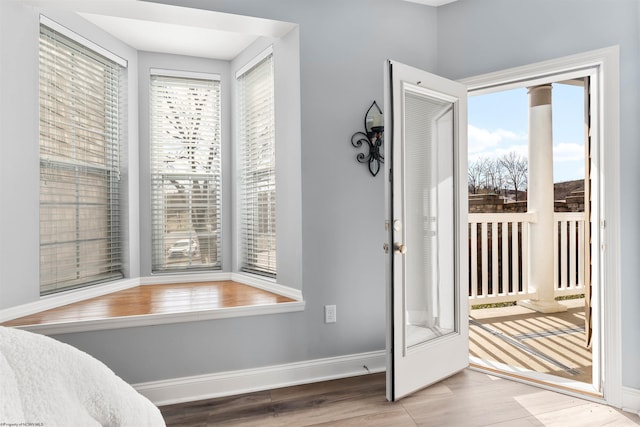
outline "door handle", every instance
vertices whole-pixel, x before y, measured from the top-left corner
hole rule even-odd
[[[406,246],[404,244],[397,242],[395,242],[394,245],[394,252],[402,254],[405,254],[407,250]]]

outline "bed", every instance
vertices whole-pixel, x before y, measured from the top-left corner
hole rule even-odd
[[[0,327],[0,425],[28,425],[52,427],[79,426],[83,427],[100,426],[163,427],[165,423],[157,407],[111,371],[106,365],[80,350],[46,336],[6,327]]]

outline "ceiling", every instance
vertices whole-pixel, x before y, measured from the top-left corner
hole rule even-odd
[[[137,0],[21,0],[25,3],[46,9],[59,9],[77,13],[100,28],[139,51],[157,52],[226,60],[231,60],[260,37],[279,38],[295,28],[296,24],[265,19]],[[404,0],[436,7],[457,0]]]
[[[423,4],[436,7],[439,6],[457,1],[458,0],[404,0],[410,2]]]
[[[39,7],[53,9],[60,9],[76,13],[130,46],[141,51],[158,52],[227,60],[231,60],[260,37],[279,38],[295,28],[296,24],[265,19],[134,0],[70,0],[26,0],[23,2]]]

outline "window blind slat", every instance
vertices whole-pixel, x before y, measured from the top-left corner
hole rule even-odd
[[[273,68],[273,58],[271,53],[237,78],[238,84],[240,156],[241,182],[241,199],[239,216],[242,249],[241,254],[241,270],[270,277],[275,277],[277,272],[276,257],[276,223],[275,208],[276,204],[275,159],[274,83]]]
[[[150,114],[152,209],[152,248],[153,268],[154,272],[221,268],[221,197],[220,82],[215,80],[159,75],[151,75]]]
[[[121,66],[73,40],[41,24],[39,57],[40,69],[40,282],[41,295],[97,283],[122,277],[122,246],[120,240],[119,186],[120,102],[120,86]]]

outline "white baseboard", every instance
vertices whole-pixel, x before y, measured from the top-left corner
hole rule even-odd
[[[32,302],[0,310],[0,323],[26,316],[76,302],[109,294],[115,292],[135,287],[141,284],[139,278],[115,280],[103,285],[97,285],[65,292],[43,297],[37,301]]]
[[[636,389],[628,387],[622,387],[622,409],[628,412],[632,412],[637,413],[640,417],[640,389]]]
[[[134,388],[158,406],[240,394],[296,385],[349,377],[385,371],[386,362],[386,351],[377,351],[344,356],[334,357],[266,367],[172,379],[135,384]]]

